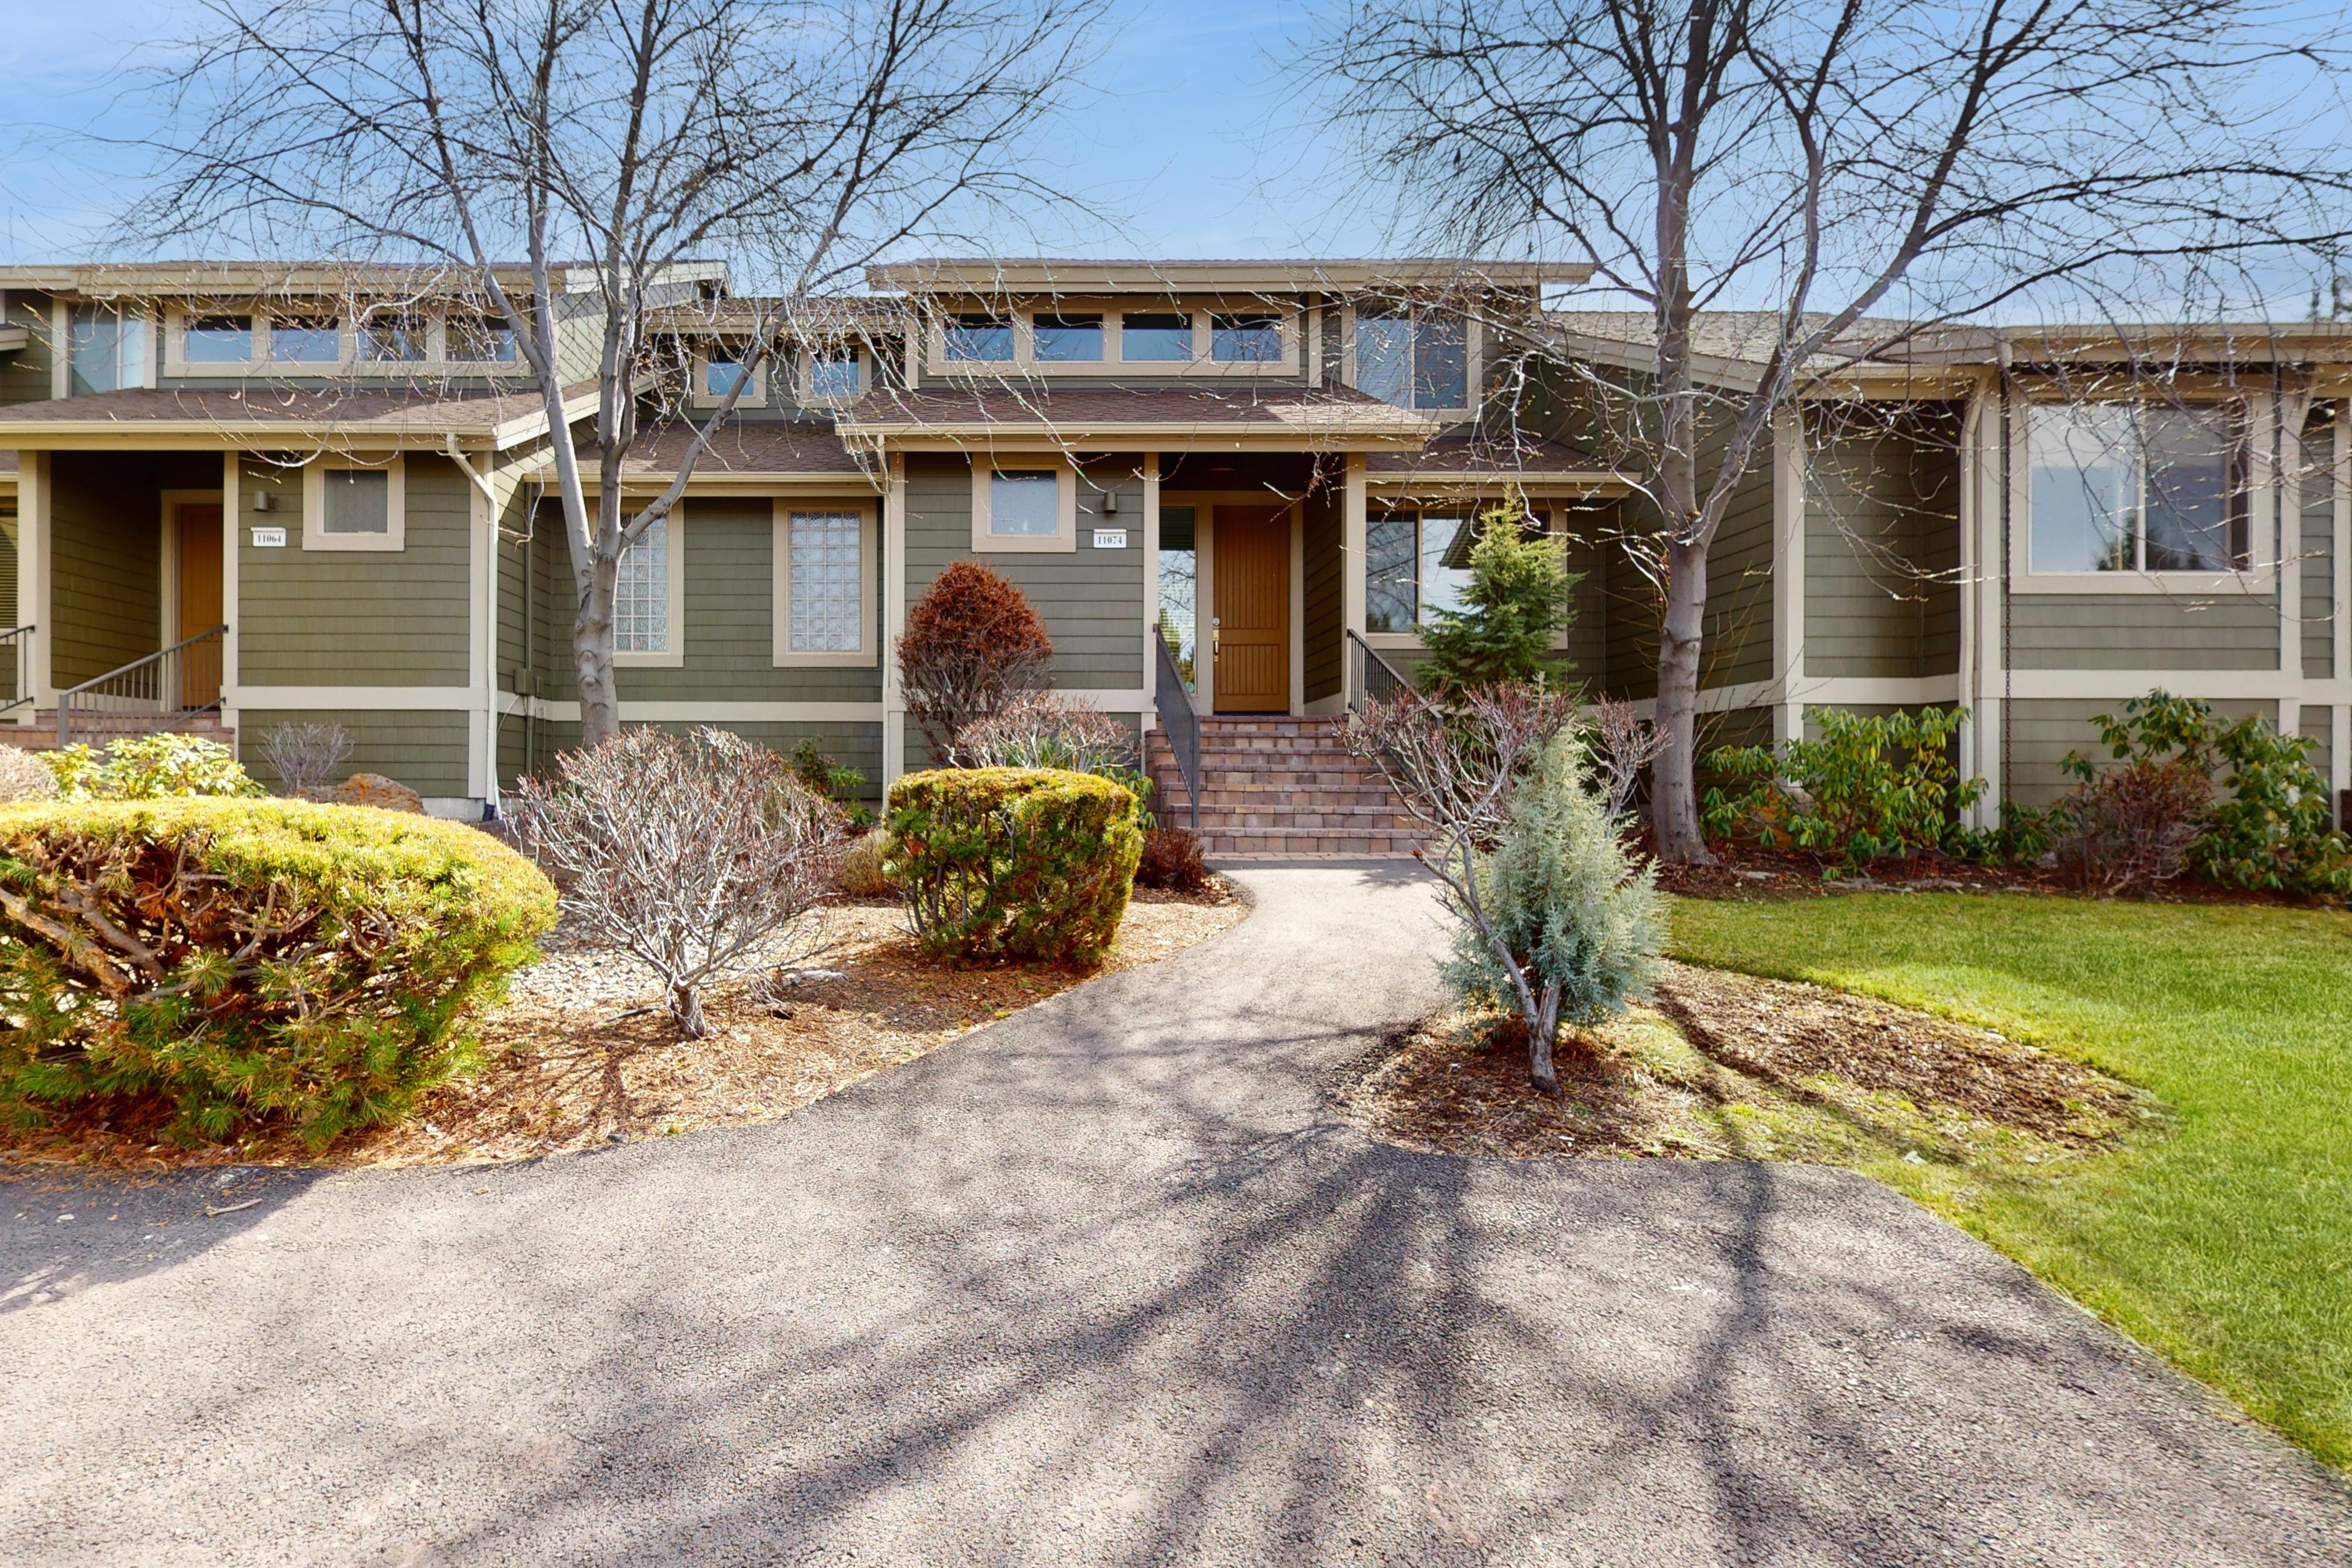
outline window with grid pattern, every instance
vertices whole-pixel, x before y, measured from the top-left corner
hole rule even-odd
[[[672,629],[669,625],[669,520],[667,516],[655,521],[638,540],[625,549],[619,562],[614,606],[614,649],[619,652],[660,653],[668,651]]]
[[[862,569],[859,512],[793,512],[790,521],[790,600],[789,647],[793,652],[856,652],[861,647]]]

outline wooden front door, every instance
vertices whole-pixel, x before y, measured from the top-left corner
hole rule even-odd
[[[1213,709],[1220,713],[1288,712],[1291,523],[1287,508],[1218,506],[1214,513],[1213,635],[1214,654]]]
[[[175,508],[178,612],[178,638],[185,639],[224,623],[223,508],[216,504],[184,504]],[[221,691],[218,655],[209,647],[198,657],[183,658],[180,670],[181,704],[194,709],[217,702]]]

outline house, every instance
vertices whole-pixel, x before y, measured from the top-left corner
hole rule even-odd
[[[615,655],[625,721],[719,724],[786,749],[810,739],[879,784],[928,761],[886,653],[909,604],[950,560],[974,553],[1028,594],[1055,638],[1055,687],[1150,731],[1168,805],[1187,808],[1189,761],[1214,849],[1271,853],[1401,848],[1392,805],[1335,751],[1327,721],[1413,669],[1421,620],[1456,594],[1477,512],[1511,498],[1568,539],[1581,584],[1566,648],[1587,684],[1637,701],[1650,696],[1657,595],[1637,547],[1648,503],[1617,425],[1639,393],[1644,317],[1549,308],[1578,268],[1426,260],[1118,262],[916,261],[871,268],[867,296],[803,303],[698,467],[674,515],[624,562]],[[472,815],[577,738],[569,650],[572,593],[541,407],[484,303],[424,268],[188,265],[0,268],[0,469],[16,494],[0,585],[0,731],[26,742],[158,724],[216,726],[265,776],[259,737],[288,721],[334,720],[354,738],[353,763],[403,778],[446,813]],[[2352,648],[2347,648],[2347,332],[2317,325],[2279,332],[1941,329],[1887,356],[1843,359],[1738,486],[1713,557],[1703,702],[1710,743],[1796,733],[1809,708],[1967,704],[1961,763],[1993,784],[1979,813],[2056,794],[2061,757],[2095,741],[2088,718],[2158,684],[2312,736],[2336,790],[2352,784]],[[713,264],[667,279],[643,436],[624,458],[624,484],[651,494],[752,361],[748,335],[773,319]],[[1757,372],[1762,322],[1707,317],[1698,369],[1708,385],[1735,391]],[[587,279],[563,279],[561,357],[587,380],[602,321]]]

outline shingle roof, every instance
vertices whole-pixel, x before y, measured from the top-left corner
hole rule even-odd
[[[210,390],[181,388],[128,390],[0,406],[0,434],[32,430],[81,435],[109,426],[184,435],[216,433],[226,437],[252,433],[401,439],[499,433],[520,422],[543,421],[544,405],[537,391],[432,389],[295,388],[256,385]],[[580,383],[565,390],[572,405],[596,392],[594,383]]]
[[[723,425],[712,437],[697,463],[696,473],[706,476],[824,473],[866,478],[867,471],[840,439],[830,422],[769,420]],[[674,474],[693,436],[690,426],[672,422],[657,429],[641,433],[622,459],[624,474]],[[593,469],[600,460],[600,448],[583,446],[578,456],[583,470]]]
[[[1510,476],[1517,473],[1533,478],[1571,474],[1607,473],[1607,466],[1589,453],[1561,442],[1533,437],[1501,438],[1475,435],[1439,437],[1419,452],[1384,452],[1369,455],[1366,464],[1368,473],[1376,479],[1402,475],[1423,478]]]

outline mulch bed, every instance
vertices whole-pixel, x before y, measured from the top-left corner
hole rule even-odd
[[[555,936],[546,963],[517,975],[512,1000],[485,1019],[483,1068],[426,1094],[410,1119],[311,1152],[289,1133],[264,1134],[241,1145],[182,1149],[155,1140],[169,1108],[155,1102],[92,1103],[39,1130],[0,1133],[0,1163],[155,1171],[204,1165],[381,1166],[509,1162],[689,1131],[774,1120],[1092,977],[1167,956],[1239,921],[1247,909],[1221,881],[1198,898],[1139,890],[1106,962],[1093,971],[1036,964],[964,966],[934,963],[916,950],[895,902],[839,904],[828,912],[831,945],[804,962],[806,978],[784,987],[740,977],[705,992],[708,1037],[682,1041],[635,962]]]
[[[1528,1083],[1524,1042],[1488,1038],[1491,1021],[1456,1016],[1429,1020],[1387,1042],[1339,1087],[1337,1100],[1348,1118],[1381,1140],[1424,1152],[1530,1158],[1646,1155],[1720,1157],[1755,1152],[1717,1133],[1705,1112],[1730,1102],[1780,1099],[1847,1115],[1888,1095],[1916,1110],[1918,1124],[2017,1132],[2055,1154],[2102,1150],[2147,1117],[2149,1106],[2137,1091],[2078,1062],[1977,1027],[1843,992],[1669,963],[1655,994],[1655,1013],[1717,1071],[1675,1072],[1630,1045],[1631,1032],[1663,1023],[1639,1013],[1610,1032],[1566,1037],[1556,1056],[1562,1092],[1548,1097]]]
[[[2087,893],[2073,872],[2058,866],[1989,867],[1931,854],[1909,862],[1884,862],[1862,875],[1841,870],[1836,878],[1824,877],[1828,864],[1814,856],[1769,850],[1753,844],[1717,843],[1708,846],[1718,860],[1714,866],[1660,866],[1658,887],[1678,896],[1729,901],[1770,901],[1828,897],[1858,892],[1959,892],[2027,894],[2197,905],[2252,905],[2294,908],[2336,908],[2345,900],[2322,896],[2245,890],[2217,886],[2185,876],[2149,890],[2114,894]]]

